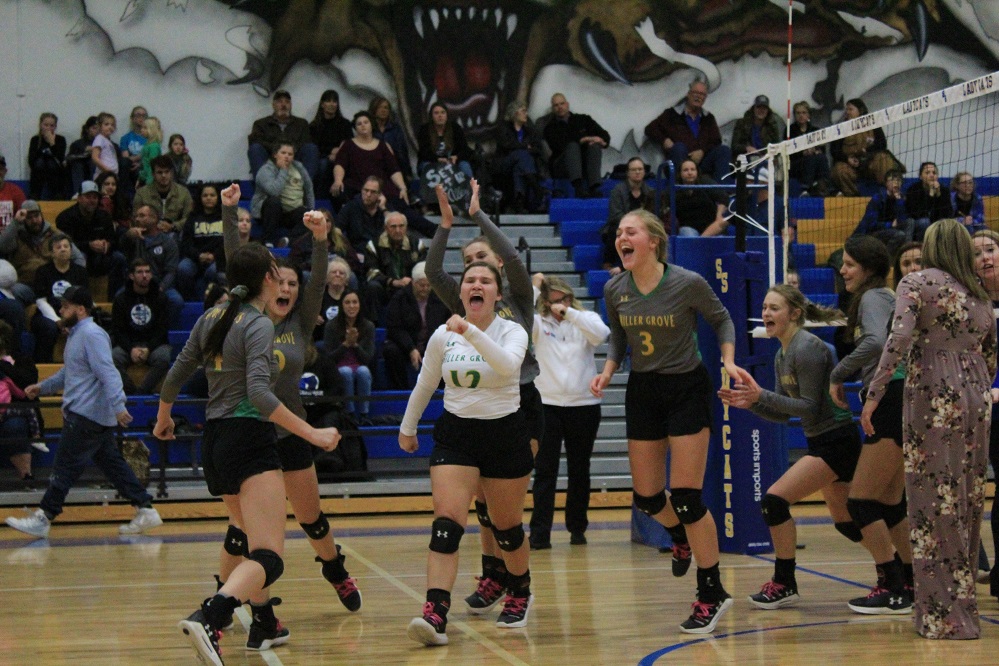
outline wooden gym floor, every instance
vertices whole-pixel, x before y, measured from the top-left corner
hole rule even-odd
[[[694,572],[679,580],[669,574],[669,556],[629,542],[629,511],[612,508],[592,511],[588,546],[568,546],[568,534],[557,525],[551,550],[531,553],[535,602],[526,629],[501,631],[494,624],[496,610],[484,618],[467,615],[461,599],[472,591],[480,557],[474,515],[461,548],[461,564],[449,625],[450,646],[424,648],[406,639],[406,625],[419,613],[424,596],[429,519],[427,515],[381,515],[332,518],[335,533],[347,556],[347,567],[362,589],[364,608],[357,614],[348,613],[321,577],[313,553],[297,525],[289,520],[284,575],[273,591],[285,600],[277,614],[292,633],[289,644],[264,653],[244,652],[246,629],[240,622],[222,638],[225,664],[314,665],[347,664],[535,664],[542,665],[639,664],[923,664],[950,665],[994,663],[999,649],[999,604],[979,585],[984,637],[978,641],[926,641],[914,635],[910,618],[861,617],[850,612],[844,602],[866,592],[874,577],[867,553],[836,534],[822,506],[795,507],[799,521],[798,584],[803,598],[799,607],[770,612],[753,609],[745,599],[768,579],[773,569],[768,557],[722,555],[722,580],[737,601],[711,638],[682,635],[676,625],[688,615],[695,588]],[[174,625],[213,591],[223,520],[174,520],[144,537],[118,537],[115,524],[55,524],[49,539],[33,542],[7,527],[0,527],[0,570],[5,621],[0,624],[0,664],[190,664],[197,659]],[[250,620],[241,608],[243,625]]]

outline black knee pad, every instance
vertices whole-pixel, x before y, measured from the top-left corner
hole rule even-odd
[[[708,510],[702,500],[702,493],[701,489],[677,488],[672,490],[671,501],[674,509],[680,521],[685,525],[692,524],[698,521],[706,515]]]
[[[460,541],[464,533],[464,528],[454,521],[448,518],[441,517],[435,519],[432,524],[432,534],[429,547],[431,551],[446,554],[451,554],[457,552],[459,547]]]
[[[851,521],[852,522],[836,522],[834,525],[835,529],[838,531],[851,541],[859,544],[862,541],[863,537],[860,530],[855,523]]]
[[[883,516],[888,528],[892,529],[907,518],[907,501],[904,493],[902,499],[897,505],[883,505]]]
[[[664,489],[658,493],[652,496],[644,496],[633,491],[633,502],[635,507],[643,513],[650,516],[654,516],[660,513],[668,503],[668,499]]]
[[[861,530],[871,524],[880,520],[884,519],[884,513],[885,505],[874,500],[849,498],[847,501],[847,508],[850,515],[857,527]]]
[[[325,537],[330,532],[330,526],[327,518],[321,511],[318,519],[314,522],[309,524],[300,523],[300,525],[308,537],[313,540],[319,540]]]
[[[783,498],[769,493],[767,493],[763,498],[761,502],[761,509],[765,524],[771,527],[777,526],[786,522],[792,518],[789,508],[790,506],[789,502]]]
[[[484,502],[475,501],[474,503],[476,515],[478,522],[482,528],[492,528],[493,526],[489,517],[487,504]]]
[[[249,553],[248,559],[255,561],[262,566],[265,574],[264,588],[268,587],[278,580],[283,573],[284,569],[283,559],[274,551],[266,549],[257,549]]]
[[[494,525],[493,530],[498,545],[501,550],[508,552],[513,552],[520,548],[525,538],[525,534],[522,523],[511,528],[504,530],[497,529]]]
[[[228,554],[236,556],[248,557],[249,553],[248,543],[248,539],[245,533],[239,528],[233,525],[229,525],[227,531],[224,543],[224,549]]]

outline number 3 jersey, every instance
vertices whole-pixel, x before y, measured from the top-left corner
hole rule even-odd
[[[729,314],[707,282],[701,275],[675,265],[666,265],[664,274],[659,284],[648,294],[641,294],[635,284],[630,271],[619,274],[605,284],[604,294],[609,326],[611,330],[608,358],[620,364],[630,344],[632,371],[677,374],[688,372],[696,368],[701,362],[696,339],[696,316],[699,312],[716,332],[719,343],[734,343],[734,326]]]
[[[442,324],[433,334],[428,342],[422,369],[407,408],[401,428],[402,434],[415,434],[418,421],[442,378],[445,383],[444,406],[448,412],[459,417],[489,420],[503,417],[517,411],[520,405],[520,368],[526,352],[528,341],[527,333],[520,324],[497,316],[484,332],[471,324],[464,335],[448,331]]]

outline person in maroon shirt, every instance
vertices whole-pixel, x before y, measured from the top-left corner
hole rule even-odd
[[[685,100],[677,107],[669,108],[644,128],[645,135],[658,145],[662,146],[665,156],[672,161],[678,173],[683,160],[690,158],[697,164],[701,172],[712,175],[717,182],[724,182],[731,169],[732,150],[723,143],[715,117],[704,108],[708,93],[708,86],[704,81],[696,80],[691,83]]]

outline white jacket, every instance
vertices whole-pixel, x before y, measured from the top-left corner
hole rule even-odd
[[[601,400],[590,393],[589,385],[596,372],[594,353],[597,346],[606,340],[610,332],[608,327],[596,312],[568,308],[564,319],[560,323],[551,315],[545,317],[535,314],[532,336],[536,356],[540,366],[540,374],[534,382],[545,405],[566,407],[599,404]]]

